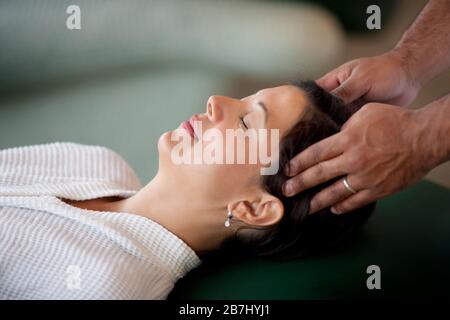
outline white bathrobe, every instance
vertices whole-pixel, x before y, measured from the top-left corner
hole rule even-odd
[[[60,198],[83,200],[109,196],[130,197],[142,186],[131,168],[119,155],[106,148],[69,143],[54,143],[50,144],[13,148],[0,151],[0,299],[165,299],[176,281],[201,263],[194,251],[178,237],[154,221],[135,214],[93,211],[77,208],[63,202]]]

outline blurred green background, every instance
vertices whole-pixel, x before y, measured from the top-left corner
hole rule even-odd
[[[285,82],[296,77],[312,77],[325,71],[343,55],[343,31],[337,19],[323,8],[306,4],[270,1],[157,1],[132,0],[128,1],[60,1],[41,0],[37,1],[0,1],[0,148],[57,141],[69,141],[107,146],[124,156],[136,171],[144,183],[157,172],[157,140],[163,132],[173,129],[194,113],[204,112],[207,99],[216,94],[242,97],[264,86]],[[66,8],[72,4],[80,5],[81,13],[81,30],[67,30],[66,25]]]
[[[58,141],[69,141],[107,146],[124,156],[136,171],[144,184],[157,172],[157,139],[164,132],[170,130],[194,113],[203,112],[208,96],[220,94],[241,98],[261,88],[281,84],[294,78],[314,79],[349,59],[360,56],[378,54],[391,47],[424,4],[424,0],[333,1],[325,0],[234,0],[222,1],[192,0],[95,0],[9,0],[0,2],[0,148]],[[367,31],[365,24],[367,4],[380,5],[382,12],[382,30]],[[81,30],[66,29],[67,7],[74,4],[81,8]],[[422,105],[446,90],[449,78],[439,79],[430,91],[426,88],[418,100]],[[431,172],[431,179],[450,187],[450,165]]]

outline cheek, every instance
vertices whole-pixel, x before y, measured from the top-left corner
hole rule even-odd
[[[257,164],[207,164],[203,162],[200,164],[175,164],[172,158],[172,150],[179,142],[171,140],[171,132],[165,132],[160,138],[158,142],[159,160],[159,173],[163,175],[166,179],[170,179],[173,183],[186,192],[195,195],[200,195],[209,199],[224,200],[225,198],[234,197],[244,192],[255,178],[260,175],[260,166]],[[245,147],[241,146],[241,152],[243,150],[248,160],[248,146]],[[203,148],[204,152],[207,145],[216,144],[213,142],[205,142]],[[235,149],[235,155],[237,150]]]
[[[218,202],[225,202],[240,196],[245,192],[254,180],[254,176],[260,171],[256,166],[240,165],[213,165],[201,164],[199,165],[183,165],[173,166],[168,170],[172,171],[173,181],[177,181],[177,185],[182,186],[190,194],[207,199],[213,203]]]
[[[234,197],[242,194],[251,184],[255,179],[253,178],[259,174],[259,168],[255,165],[247,165],[232,164],[228,165],[200,165],[196,172],[199,184],[201,184],[204,193],[216,197],[221,198],[229,196]]]

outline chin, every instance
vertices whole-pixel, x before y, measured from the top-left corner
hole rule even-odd
[[[172,147],[171,135],[173,131],[169,131],[164,133],[159,137],[157,147],[158,145],[158,151],[160,155],[166,154],[170,155],[170,154]]]
[[[158,151],[158,157],[159,167],[158,171],[161,171],[162,167],[166,167],[168,162],[170,162],[170,156],[172,148],[171,143],[171,137],[172,131],[169,131],[164,133],[159,137],[157,145]]]
[[[158,140],[158,149],[160,161],[163,158],[167,158],[170,162],[171,160],[171,156],[172,150],[176,145],[180,143],[180,141],[174,140],[171,139],[174,132],[179,131],[176,133],[183,135],[187,135],[187,133],[182,129],[177,128],[177,129],[163,133]]]

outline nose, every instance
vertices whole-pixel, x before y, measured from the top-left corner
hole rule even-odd
[[[208,117],[211,122],[216,122],[220,121],[223,117],[223,97],[219,96],[212,96],[208,99],[207,104],[207,113]]]
[[[207,115],[211,122],[219,122],[224,120],[227,116],[231,116],[232,112],[237,112],[237,109],[241,107],[240,101],[229,97],[223,96],[211,96],[207,102]]]
[[[220,121],[221,118],[222,120],[222,112],[223,104],[222,100],[220,96],[210,96],[206,105],[206,112],[208,115],[209,120],[212,122],[216,122]]]

